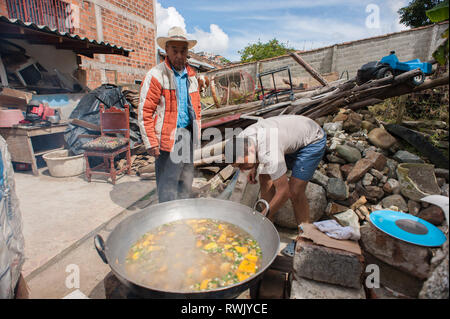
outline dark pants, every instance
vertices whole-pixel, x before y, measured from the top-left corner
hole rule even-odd
[[[184,199],[192,197],[192,186],[194,175],[193,155],[192,130],[190,127],[183,130],[178,129],[175,145],[173,153],[169,152],[161,151],[159,156],[156,160],[155,166],[158,197],[160,203],[180,199]]]

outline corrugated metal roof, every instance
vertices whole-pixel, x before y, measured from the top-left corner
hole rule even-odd
[[[18,19],[10,18],[4,16],[0,16],[0,22],[4,22],[13,25],[26,28],[32,30],[54,35],[60,37],[66,38],[72,40],[80,41],[92,45],[100,46],[106,48],[108,48],[119,51],[111,54],[120,54],[126,56],[128,56],[130,52],[133,52],[133,50],[124,48],[104,41],[99,42],[95,40],[91,40],[85,37],[80,37],[79,35],[71,34],[67,32],[61,32],[57,29],[44,25],[38,25],[32,22],[24,22]],[[85,50],[94,51],[91,53],[96,53],[94,48],[86,48]],[[0,27],[0,37],[2,33],[2,31]]]

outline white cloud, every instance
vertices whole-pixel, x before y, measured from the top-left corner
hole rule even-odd
[[[216,54],[222,54],[228,50],[229,44],[229,37],[219,26],[215,24],[210,24],[210,32],[206,32],[201,29],[196,27],[194,33],[192,37],[198,41],[198,43],[195,48],[195,51],[199,52],[200,51],[204,51]]]
[[[184,17],[173,7],[164,8],[159,2],[156,2],[156,12],[157,32],[157,36],[167,36],[169,29],[174,26],[179,26],[188,34],[188,38],[197,40],[198,42],[194,49],[195,52],[204,51],[216,54],[222,54],[229,49],[229,37],[217,24],[211,24],[209,31],[205,31],[198,27],[194,27],[194,33],[188,33]]]
[[[167,36],[168,30],[172,27],[177,26],[182,28],[186,33],[186,26],[184,18],[174,7],[163,8],[159,2],[156,2],[156,12],[157,32],[157,36]]]

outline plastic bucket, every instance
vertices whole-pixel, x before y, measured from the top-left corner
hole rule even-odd
[[[75,156],[68,156],[68,150],[57,150],[59,151],[50,152],[43,155],[43,159],[46,161],[49,171],[50,175],[54,177],[67,177],[80,175],[85,172],[85,160],[83,154]]]

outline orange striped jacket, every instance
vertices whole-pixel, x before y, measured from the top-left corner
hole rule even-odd
[[[154,67],[148,72],[144,81],[141,86],[140,101],[138,109],[138,121],[143,141],[146,148],[159,147],[160,150],[170,152],[173,150],[177,126],[178,113],[177,90],[175,76],[167,58],[166,61]],[[188,65],[186,65],[188,76],[188,86],[189,94],[192,106],[189,111],[193,120],[193,128],[200,137],[201,107],[199,89],[195,71]]]

